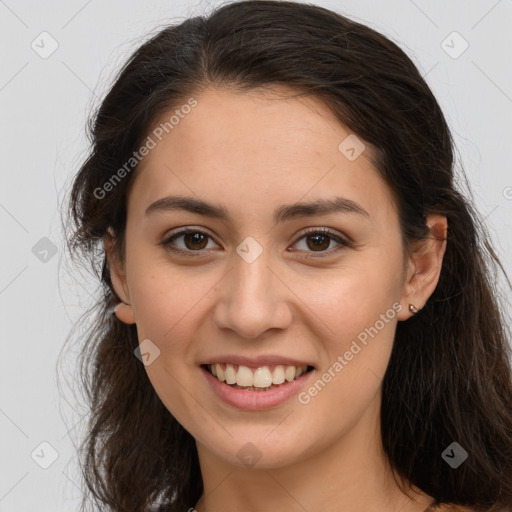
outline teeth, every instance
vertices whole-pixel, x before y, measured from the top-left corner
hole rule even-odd
[[[273,384],[277,384],[276,385],[284,383],[285,379],[285,371],[284,366],[280,365],[278,365],[274,370],[272,380]]]
[[[290,382],[298,378],[307,371],[307,366],[303,365],[298,367],[292,366],[276,365],[272,372],[270,367],[266,366],[255,369],[240,365],[226,364],[216,363],[209,366],[211,373],[221,381],[231,385],[242,387],[269,388],[273,385],[279,385],[284,383],[285,381]]]
[[[240,366],[237,373],[236,380],[237,385],[244,387],[254,386],[253,385],[253,374],[251,370],[247,367],[243,366]]]
[[[226,383],[229,384],[233,384],[237,383],[237,373],[234,368],[232,364],[227,364],[226,366],[225,375]],[[217,365],[212,365],[215,366]]]
[[[252,386],[260,388],[266,388],[271,386],[273,382],[272,375],[268,367],[263,367],[257,369],[254,373]]]
[[[285,379],[290,382],[291,381],[295,379],[296,373],[296,368],[293,366],[289,366],[286,368],[285,375]]]

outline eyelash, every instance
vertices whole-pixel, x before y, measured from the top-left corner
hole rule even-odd
[[[349,241],[342,238],[328,228],[312,228],[301,235],[295,243],[297,243],[308,236],[318,234],[326,236],[327,235],[333,240],[340,244],[340,246],[323,251],[305,251],[315,254],[314,258],[330,256],[335,252],[343,249],[352,247],[352,245]],[[178,232],[168,237],[160,243],[166,250],[179,255],[195,257],[199,257],[208,249],[192,250],[184,250],[175,248],[170,245],[171,242],[180,237],[190,233],[205,235],[211,239],[213,238],[207,233],[198,229],[189,228]]]

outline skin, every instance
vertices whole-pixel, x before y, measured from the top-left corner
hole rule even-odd
[[[136,323],[140,342],[149,338],[161,353],[146,369],[151,382],[165,406],[196,440],[205,491],[195,509],[199,512],[288,510],[292,512],[322,510],[361,512],[422,512],[434,499],[413,487],[402,493],[383,454],[380,431],[381,384],[390,356],[397,322],[410,319],[409,303],[421,309],[437,285],[445,248],[447,219],[433,214],[427,220],[434,237],[404,253],[398,215],[390,190],[373,166],[371,146],[352,162],[337,147],[350,133],[317,98],[285,98],[286,88],[242,93],[229,89],[210,88],[195,97],[199,103],[141,162],[128,198],[125,260],[116,259],[111,236],[104,236],[114,288],[123,302],[115,312],[120,322]],[[289,355],[316,366],[315,382],[347,350],[358,334],[374,324],[395,302],[403,307],[325,387],[305,405],[294,397],[274,409],[255,412],[243,411],[221,402],[201,375],[200,362],[227,352],[252,356],[267,354]],[[366,209],[368,216],[343,212],[292,219],[275,225],[271,214],[280,205],[331,198],[335,195],[350,199]],[[193,197],[225,206],[231,215],[227,222],[184,211],[167,211],[145,216],[145,209],[156,200],[171,194]],[[202,244],[181,237],[173,241],[176,248],[203,253],[200,257],[174,255],[159,244],[167,237],[190,226],[211,235]],[[353,247],[343,247],[330,237],[319,250],[304,234],[306,228],[325,228],[353,241]],[[260,257],[248,264],[235,250],[250,235],[263,247]],[[249,467],[236,455],[250,441],[262,454],[256,465]],[[171,115],[167,114],[155,122],[155,126]]]

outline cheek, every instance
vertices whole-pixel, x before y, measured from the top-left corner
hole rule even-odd
[[[187,422],[188,411],[192,410],[196,405],[193,388],[199,369],[194,358],[194,350],[197,351],[197,343],[194,343],[198,328],[202,323],[202,313],[209,300],[208,293],[219,279],[204,272],[204,279],[193,278],[186,273],[176,270],[160,261],[152,264],[150,258],[140,256],[139,261],[133,257],[128,273],[130,277],[129,286],[133,301],[136,306],[136,318],[139,343],[147,339],[154,345],[150,345],[157,355],[151,364],[144,367],[156,392],[162,401],[179,421]]]
[[[199,281],[195,278],[189,278],[180,271],[161,261],[156,261],[150,256],[146,257],[142,254],[138,257],[133,259],[131,268],[127,269],[130,277],[129,287],[136,309],[136,317],[139,339],[151,338],[165,345],[172,338],[175,331],[179,329],[198,302],[208,289],[208,284],[206,280]]]
[[[377,322],[377,329],[382,332],[386,338],[392,338],[390,323],[396,322],[397,311],[400,307],[399,302],[401,295],[401,282],[400,261],[397,255],[390,252],[385,256],[381,250],[363,255],[356,255],[351,263],[344,265],[338,271],[315,280],[315,286],[308,286],[306,292],[306,281],[304,282],[303,295],[308,306],[314,312],[319,324],[324,324],[325,335],[334,341],[330,344],[338,350],[343,349],[350,340],[355,339],[361,334],[360,339],[364,341],[364,332]]]
[[[201,308],[197,301],[205,294],[181,286],[175,279],[167,281],[155,275],[148,275],[146,279],[142,279],[137,283],[135,295],[137,302],[137,327],[139,343],[146,339],[151,340],[158,354],[154,361],[145,367],[149,379],[156,393],[164,405],[184,428],[190,431],[198,423],[209,418],[198,418],[203,410],[197,405],[201,400],[195,389],[200,370],[195,364],[192,352],[197,325],[201,321],[196,317]]]
[[[401,278],[398,255],[391,252],[385,257],[383,252],[363,256],[357,264],[348,266],[336,276],[319,282],[317,286],[309,292],[307,304],[315,314],[317,324],[324,334],[322,342],[326,358],[323,362],[322,372],[323,382],[328,382],[324,389],[321,382],[317,387],[326,401],[333,401],[343,407],[352,407],[356,410],[365,406],[378,390],[387,367],[392,349],[398,314],[402,307],[400,303]]]

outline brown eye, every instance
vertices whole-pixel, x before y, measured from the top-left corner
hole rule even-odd
[[[307,242],[308,247],[315,250],[317,249],[324,250],[328,248],[330,244],[330,237],[322,234],[317,234],[313,235],[307,235],[306,240],[312,240],[312,244]]]
[[[198,249],[205,249],[205,241],[207,241],[207,235],[199,232],[190,232],[183,235],[183,239],[186,247],[191,250]]]
[[[318,253],[319,257],[330,255],[345,247],[349,247],[351,246],[350,242],[342,238],[334,232],[326,228],[317,229],[319,228],[311,230],[298,239],[296,245],[305,240],[305,248],[300,248],[297,250],[313,253]],[[333,240],[339,247],[329,248]]]
[[[161,244],[168,251],[180,254],[198,256],[207,248],[207,243],[212,237],[206,233],[196,229],[189,229],[180,231],[165,239]],[[181,247],[174,242],[182,238]]]

